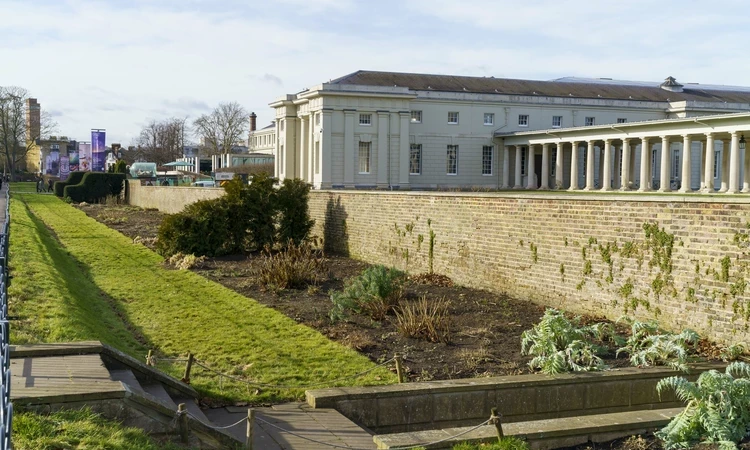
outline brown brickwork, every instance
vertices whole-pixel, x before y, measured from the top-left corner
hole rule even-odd
[[[580,313],[587,313],[617,319],[627,311],[641,318],[657,318],[663,326],[676,330],[688,327],[720,341],[738,342],[750,340],[746,315],[750,307],[750,287],[745,290],[745,278],[750,279],[746,250],[750,205],[744,198],[727,202],[717,197],[642,196],[636,195],[614,197],[601,195],[530,195],[402,192],[312,191],[309,210],[316,221],[315,235],[323,237],[326,247],[369,262],[393,265],[411,272],[433,271],[446,275],[462,285],[491,290]],[[647,240],[643,224],[655,224],[666,233]],[[435,235],[430,259],[430,231]]]

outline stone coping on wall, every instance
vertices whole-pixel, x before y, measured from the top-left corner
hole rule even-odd
[[[311,194],[321,195],[326,194],[357,194],[423,196],[452,197],[520,199],[533,200],[561,200],[584,201],[610,201],[664,203],[719,203],[750,204],[750,195],[744,194],[707,194],[698,192],[692,193],[673,193],[624,191],[566,191],[544,190],[533,191],[517,190],[491,191],[492,192],[475,191],[412,190],[385,190],[369,189],[358,190],[336,189],[332,190],[312,190]]]

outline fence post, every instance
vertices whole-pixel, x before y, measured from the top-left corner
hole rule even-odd
[[[181,442],[187,444],[189,440],[188,417],[185,403],[180,403],[178,406],[177,416],[178,426],[180,437]]]
[[[491,410],[491,414],[489,423],[495,425],[497,433],[498,440],[502,440],[504,438],[504,434],[502,428],[501,417],[498,413],[498,409],[494,406]]]
[[[395,353],[394,355],[394,359],[395,361],[397,374],[399,383],[404,383],[404,375],[402,363],[402,357],[399,353]]]
[[[255,414],[254,409],[250,408],[249,407],[248,411],[246,434],[245,450],[253,450],[253,442],[254,428]]]
[[[148,366],[152,366],[152,358],[153,358],[152,354],[153,354],[152,350],[149,350],[146,359],[146,365]]]
[[[181,381],[185,383],[186,384],[190,384],[190,373],[194,358],[193,354],[189,352],[185,370],[184,375]]]

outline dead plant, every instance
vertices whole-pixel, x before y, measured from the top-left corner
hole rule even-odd
[[[326,279],[325,259],[320,252],[315,250],[308,244],[295,245],[290,244],[281,251],[275,253],[267,247],[259,258],[253,275],[257,277],[260,283],[267,287],[272,286],[276,289],[282,290],[287,288],[296,289],[304,288],[311,285],[316,286]]]
[[[431,342],[442,342],[449,343],[451,339],[451,328],[452,322],[449,313],[450,302],[444,298],[432,302],[428,301],[425,295],[416,302],[411,303],[402,301],[396,311],[396,327],[403,336],[420,339],[425,339]]]

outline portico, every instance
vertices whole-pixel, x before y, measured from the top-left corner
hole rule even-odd
[[[540,189],[560,189],[592,191],[635,190],[639,192],[722,193],[734,194],[750,192],[750,156],[745,153],[745,134],[750,138],[750,112],[674,119],[509,133],[499,133],[495,135],[506,155],[515,152],[514,188],[531,190]],[[521,158],[517,156],[525,149],[527,153],[527,183],[521,184]],[[535,168],[534,156],[538,148],[542,150],[542,169]],[[551,163],[549,155],[550,150],[555,150],[555,160]],[[507,180],[502,180],[503,187],[511,184]],[[536,183],[535,176],[541,176],[540,182]],[[502,174],[509,175],[507,170]]]

